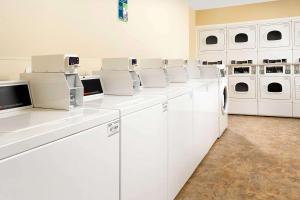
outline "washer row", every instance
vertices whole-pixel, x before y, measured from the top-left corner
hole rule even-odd
[[[142,199],[173,200],[219,136],[220,137],[227,126],[227,81],[223,67],[204,69],[202,75],[206,73],[212,75],[198,79],[188,80],[184,60],[143,59],[139,63],[139,73],[137,73],[137,60],[130,58],[103,59],[100,79],[98,75],[86,77],[78,77],[79,58],[75,55],[32,56],[32,72],[20,75],[23,81],[13,82],[0,82],[0,191],[2,197],[9,200],[29,199],[33,200],[68,199],[77,200],[88,199],[127,200]],[[191,76],[200,78],[196,62],[189,62],[189,72],[195,71]]]

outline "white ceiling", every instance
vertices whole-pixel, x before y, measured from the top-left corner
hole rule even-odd
[[[240,5],[265,2],[272,1],[274,0],[187,0],[190,5],[193,9],[201,10],[206,9],[217,8],[233,6]]]

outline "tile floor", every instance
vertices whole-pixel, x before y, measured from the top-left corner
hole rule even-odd
[[[300,200],[300,119],[248,116],[230,116],[229,127],[225,133],[214,145],[209,153],[194,173],[175,200],[246,200],[250,199],[265,200]]]

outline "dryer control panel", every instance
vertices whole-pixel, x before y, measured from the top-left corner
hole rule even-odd
[[[283,58],[284,59],[273,59],[275,60],[264,59],[263,62],[264,64],[260,66],[260,74],[269,74],[274,75],[276,74],[281,75],[285,74],[286,75],[290,75],[291,73],[291,64],[289,64],[287,63],[287,59]]]
[[[228,65],[228,75],[256,75],[256,65],[253,65],[253,60],[231,60],[231,65]]]
[[[202,61],[202,65],[222,65],[223,64],[222,60],[220,61]]]

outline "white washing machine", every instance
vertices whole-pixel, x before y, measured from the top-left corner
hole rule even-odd
[[[295,117],[299,118],[300,116],[300,50],[294,50],[293,52],[294,54],[293,59],[294,67],[293,80],[292,78],[293,88],[293,117]]]
[[[219,121],[218,125],[219,135],[220,138],[226,129],[227,129],[228,125],[228,79],[226,69],[224,65],[204,65],[200,66],[200,75],[202,80],[211,81],[215,81],[219,84],[217,84],[218,94],[218,112]]]
[[[195,168],[195,165],[193,149],[193,98],[192,89],[187,87],[165,87],[164,83],[167,77],[165,72],[169,69],[163,64],[162,59],[142,59],[140,62],[140,75],[143,87],[140,95],[164,95],[168,100],[167,108],[168,112],[168,186],[168,200],[173,200],[192,174]],[[186,74],[182,74],[183,78],[177,77],[181,75],[172,73],[173,76],[178,78],[183,81]],[[153,76],[153,70],[160,74],[164,74],[164,78],[163,76]],[[154,83],[162,83],[160,85],[155,84],[153,88]],[[169,63],[173,62],[171,59]],[[160,77],[163,80],[159,80]]]
[[[86,97],[83,105],[94,108],[102,108],[118,110],[120,115],[121,139],[120,137],[121,155],[120,180],[121,200],[141,200],[139,199],[151,200],[155,199],[159,200],[163,200],[167,198],[167,118],[168,114],[167,109],[167,97],[160,95],[141,95],[139,92],[139,85],[135,81],[136,76],[134,66],[137,60],[129,58],[111,58],[109,59],[104,59],[102,63],[102,73],[101,82],[99,78],[83,78],[82,81],[85,91]],[[104,96],[101,92],[101,84],[104,89]]]
[[[93,200],[104,199],[119,200],[119,147],[118,112],[116,111],[78,107],[69,111],[32,108],[30,93],[26,82],[0,82],[0,103],[1,107],[0,114],[0,198],[7,200],[17,200],[24,199],[37,200],[70,199],[77,200],[88,199]],[[111,132],[110,127],[115,127]]]
[[[228,79],[226,69],[227,68],[223,65],[218,65],[219,75],[219,93],[220,117],[219,124],[220,122],[219,133],[219,137],[223,136],[222,135],[228,127]]]
[[[195,162],[194,166],[197,167],[202,160],[206,155],[212,146],[219,136],[218,122],[219,118],[218,107],[218,93],[217,82],[209,81],[204,81],[200,79],[200,71],[198,66],[198,62],[194,60],[189,60],[187,68],[192,68],[195,70],[188,70],[189,73],[189,77],[196,77],[184,83],[170,83],[170,87],[187,87],[192,88],[193,92],[193,136],[194,146]]]
[[[292,101],[292,73],[292,65],[290,64],[292,61],[292,52],[284,50],[281,51],[277,50],[272,51],[263,51],[259,52],[258,57],[259,62],[262,63],[259,67],[259,85],[258,114],[261,115],[270,116],[291,117],[293,108]]]
[[[228,75],[229,104],[228,109],[229,114],[255,115],[259,114],[258,113],[258,105],[257,82],[257,52],[253,51],[249,51],[245,52],[244,51],[240,52],[229,52],[227,56],[228,58],[228,63],[227,67]]]
[[[193,110],[192,89],[188,88],[166,87],[168,88],[143,88],[140,95],[162,95],[168,98],[168,102],[167,106],[168,114],[168,171],[168,199],[174,199],[178,193],[192,174],[194,170],[193,147]]]

